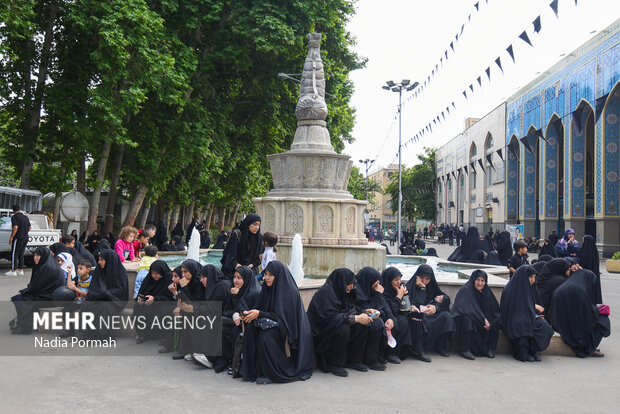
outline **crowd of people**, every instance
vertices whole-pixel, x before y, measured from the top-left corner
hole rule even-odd
[[[258,383],[291,382],[310,378],[315,365],[322,371],[346,378],[350,369],[363,372],[370,370],[384,371],[388,363],[400,364],[404,358],[432,362],[426,352],[431,349],[443,357],[449,357],[454,340],[458,342],[458,354],[471,361],[477,357],[494,358],[500,331],[510,340],[514,358],[520,361],[541,361],[540,352],[547,348],[554,331],[558,331],[579,357],[603,357],[598,347],[602,339],[610,334],[609,309],[603,305],[598,269],[581,267],[570,254],[575,243],[567,232],[566,247],[568,258],[540,257],[534,265],[528,263],[525,242],[515,242],[513,256],[508,232],[500,232],[481,239],[475,226],[470,228],[450,260],[475,263],[496,262],[509,267],[513,273],[498,301],[488,285],[488,277],[484,270],[475,270],[453,300],[439,287],[432,266],[421,264],[405,284],[400,270],[390,266],[382,272],[366,266],[356,274],[346,267],[334,270],[312,298],[306,312],[296,283],[287,266],[276,258],[277,235],[260,231],[261,217],[250,213],[229,235],[215,242],[224,244],[221,268],[189,259],[173,269],[157,257],[156,243],[165,243],[155,226],[146,227],[142,232],[123,227],[116,242],[102,238],[87,247],[72,236],[64,237],[62,243],[36,249],[30,284],[12,298],[18,315],[10,324],[13,334],[26,334],[32,332],[31,313],[37,311],[37,301],[60,300],[73,303],[64,311],[89,311],[101,316],[117,314],[130,303],[128,280],[123,261],[140,260],[140,276],[136,278],[133,313],[148,318],[207,314],[213,301],[221,303],[222,325],[221,354],[212,355],[203,331],[136,328],[137,342],[159,341],[161,354],[171,353],[173,359],[189,360],[208,368]],[[64,331],[61,336],[107,337],[114,332],[100,329],[95,331]]]

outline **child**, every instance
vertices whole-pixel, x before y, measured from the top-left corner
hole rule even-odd
[[[76,303],[81,304],[84,300],[87,295],[90,284],[92,279],[92,275],[90,274],[92,266],[91,262],[86,259],[82,259],[79,263],[77,267],[77,277],[67,283],[67,287],[72,290],[76,292],[77,296],[75,300]]]
[[[263,253],[261,256],[261,264],[262,272],[256,276],[259,282],[263,279],[264,271],[270,262],[276,260],[276,256],[277,248],[276,246],[278,241],[277,235],[271,232],[267,232],[263,234],[263,244],[265,248]]]
[[[132,261],[136,261],[140,259],[135,258],[133,246],[133,242],[138,232],[136,228],[129,226],[127,226],[122,228],[118,239],[115,244],[115,250],[119,257],[121,262],[125,262],[127,260]]]
[[[149,272],[150,267],[153,262],[158,259],[158,251],[157,247],[148,245],[144,249],[144,254],[139,263],[138,274],[137,272],[134,288],[134,300],[136,299],[142,283]]]
[[[516,240],[513,245],[515,253],[508,261],[508,268],[510,272],[510,278],[514,274],[518,267],[529,264],[527,257],[527,244],[521,240]]]
[[[56,259],[58,264],[64,272],[65,276],[65,284],[72,280],[76,277],[75,269],[73,267],[73,258],[71,254],[66,252],[62,252],[58,254]]]
[[[92,275],[90,274],[92,267],[92,263],[86,259],[79,260],[77,267],[77,277],[67,280],[67,288],[68,288],[76,293],[76,298],[74,299],[74,303],[64,307],[63,312],[65,313],[77,311],[79,306],[87,295],[92,279]],[[74,329],[69,329],[59,334],[59,338],[65,338],[74,335],[75,331]]]
[[[138,258],[142,258],[141,257],[140,253],[143,248],[148,245],[148,244],[150,237],[149,233],[148,233],[144,231],[138,233],[137,239],[132,242],[134,254],[134,257]]]

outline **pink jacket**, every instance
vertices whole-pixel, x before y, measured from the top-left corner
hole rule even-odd
[[[125,252],[128,252],[128,260],[133,261],[135,257],[134,254],[133,247],[132,243],[126,241],[122,239],[118,239],[115,245],[115,250],[119,257],[121,262],[125,262]]]

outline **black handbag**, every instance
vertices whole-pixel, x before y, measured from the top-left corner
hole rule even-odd
[[[265,330],[277,327],[279,326],[278,322],[268,318],[258,318],[255,323],[258,328]]]
[[[405,295],[401,300],[400,303],[400,307],[399,311],[402,312],[411,312],[411,304],[409,295]]]
[[[242,327],[242,331],[235,340],[233,358],[231,364],[232,373],[232,377],[235,378],[241,377],[240,371],[241,365],[243,358],[244,336],[245,330],[245,323],[241,322]]]

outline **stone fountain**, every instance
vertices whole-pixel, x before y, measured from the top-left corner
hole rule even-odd
[[[268,159],[270,163],[274,187],[265,197],[253,199],[257,212],[262,218],[261,232],[271,231],[279,236],[278,259],[288,263],[290,259],[291,243],[296,233],[301,235],[304,253],[304,274],[325,277],[335,269],[344,266],[356,271],[365,266],[372,266],[380,270],[386,267],[385,250],[382,246],[368,242],[364,234],[364,223],[363,214],[368,205],[366,201],[355,200],[347,190],[352,164],[349,156],[336,153],[331,143],[326,121],[328,111],[325,99],[325,77],[320,52],[321,33],[310,33],[307,57],[303,68],[300,97],[295,111],[298,122],[291,149],[285,153],[269,155]]]

